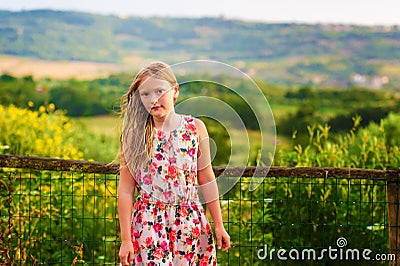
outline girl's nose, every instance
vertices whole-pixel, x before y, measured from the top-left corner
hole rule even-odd
[[[153,104],[153,105],[158,102],[158,98],[160,97],[157,96],[153,96],[151,100],[151,104]]]

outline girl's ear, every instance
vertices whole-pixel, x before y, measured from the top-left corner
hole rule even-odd
[[[173,95],[174,104],[176,102],[179,95],[179,87],[178,84],[175,88],[174,86],[174,97]]]

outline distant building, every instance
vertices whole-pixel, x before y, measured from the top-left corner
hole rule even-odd
[[[370,76],[364,75],[357,73],[356,73],[351,76],[351,83],[355,86],[368,88],[375,89],[379,89],[383,87],[385,85],[389,83],[389,78],[386,76]]]

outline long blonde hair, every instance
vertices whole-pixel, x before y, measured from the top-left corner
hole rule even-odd
[[[158,61],[150,64],[139,71],[131,84],[127,93],[122,96],[120,104],[121,108],[121,117],[123,120],[121,135],[120,137],[121,147],[120,153],[123,153],[127,165],[133,176],[136,177],[137,171],[144,166],[150,158],[153,146],[154,123],[153,118],[145,108],[141,101],[138,90],[145,80],[151,77],[166,81],[173,87],[178,86],[178,83],[174,74],[169,65],[163,62]]]

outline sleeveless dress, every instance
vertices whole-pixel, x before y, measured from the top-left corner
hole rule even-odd
[[[178,128],[169,132],[155,129],[153,154],[147,165],[138,172],[137,180],[138,194],[133,210],[131,232],[135,256],[134,265],[205,265],[216,265],[216,252],[211,227],[198,197],[197,168],[198,137],[193,117],[181,115],[181,122]]]

